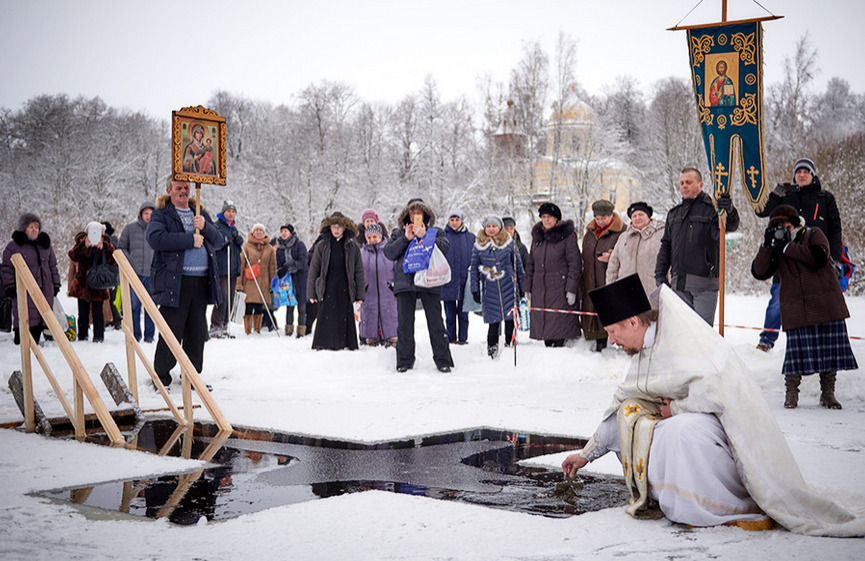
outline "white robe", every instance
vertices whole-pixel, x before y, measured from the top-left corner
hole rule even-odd
[[[671,409],[674,415],[685,413],[710,413],[715,415],[723,427],[740,477],[750,495],[763,511],[788,530],[802,534],[844,537],[865,536],[865,498],[817,489],[806,483],[758,384],[731,346],[665,285],[660,292],[660,315],[654,344],[634,357],[629,371],[615,393],[613,402],[604,415],[604,419],[615,414],[624,399],[635,398],[659,401],[664,397],[672,398]],[[590,457],[594,443],[590,441],[582,455]]]

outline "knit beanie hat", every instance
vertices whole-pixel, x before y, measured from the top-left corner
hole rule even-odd
[[[223,206],[221,212],[224,213],[228,210],[232,210],[237,211],[236,207],[232,201],[228,200],[224,201]]]
[[[372,234],[376,234],[382,237],[384,233],[382,228],[378,223],[373,223],[366,227],[365,230],[365,235]]]
[[[801,226],[801,221],[797,211],[792,205],[780,205],[771,211],[769,225],[770,228],[781,224],[784,222],[790,222],[795,227]]]
[[[806,169],[810,172],[812,176],[816,176],[817,174],[816,166],[814,164],[811,159],[805,158],[801,158],[796,161],[794,168],[794,177],[796,172],[800,169]]]
[[[593,202],[592,205],[592,209],[594,216],[611,216],[616,208],[610,201],[603,199]]]
[[[539,216],[548,215],[555,217],[558,221],[562,219],[562,215],[561,211],[557,205],[547,202],[549,203],[544,203],[539,207],[538,212]]]
[[[641,211],[645,213],[650,219],[653,214],[653,208],[645,202],[640,201],[631,204],[627,210],[627,215],[630,219],[632,214],[635,211]]]
[[[24,213],[19,217],[17,230],[23,232],[24,232],[29,224],[36,222],[39,226],[41,232],[42,227],[41,222],[37,215],[30,213]]]
[[[371,209],[368,209],[363,211],[361,218],[361,223],[365,223],[367,219],[371,218],[375,220],[377,224],[380,220],[379,214],[375,210]]]
[[[257,229],[261,229],[264,233],[266,235],[267,235],[267,231],[264,225],[260,223],[255,223],[250,231],[254,233]]]
[[[511,217],[503,217],[502,221],[504,226],[510,226],[515,227],[516,225],[515,219]]]
[[[492,224],[496,225],[499,229],[503,229],[503,223],[502,219],[498,217],[493,215],[488,215],[490,216],[485,217],[483,222],[483,226],[486,227],[486,225]]]
[[[291,233],[293,236],[295,233],[295,228],[292,224],[288,223],[289,224],[281,225],[280,230],[284,229],[288,229]]]
[[[465,222],[465,215],[463,211],[459,208],[458,207],[454,207],[448,214],[448,218],[454,217],[455,216],[459,218],[463,222]]]

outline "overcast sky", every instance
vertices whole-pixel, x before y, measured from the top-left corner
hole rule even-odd
[[[0,0],[0,107],[19,109],[26,100],[40,94],[99,96],[109,105],[143,111],[168,119],[172,110],[205,103],[217,89],[275,103],[295,103],[294,96],[309,84],[329,80],[350,84],[362,100],[396,102],[421,88],[427,74],[434,77],[444,100],[477,96],[478,78],[485,75],[504,82],[522,55],[525,43],[538,40],[551,57],[560,29],[578,41],[577,79],[591,93],[599,93],[621,75],[633,75],[646,92],[657,79],[673,75],[689,79],[685,32],[669,32],[699,0],[434,0],[365,1],[361,0],[146,0]],[[780,81],[783,59],[793,55],[795,42],[807,31],[820,56],[816,88],[821,90],[831,76],[846,78],[855,92],[865,93],[865,32],[865,3],[860,0],[761,0],[763,7],[786,18],[764,24],[765,84]],[[721,0],[704,0],[682,25],[720,21]],[[753,0],[729,0],[728,20],[767,15]]]

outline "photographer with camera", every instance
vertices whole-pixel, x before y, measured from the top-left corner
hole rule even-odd
[[[830,256],[835,266],[840,265],[842,253],[842,233],[840,215],[834,196],[822,188],[814,163],[809,158],[800,158],[794,165],[794,184],[786,183],[776,185],[763,209],[755,214],[760,217],[767,217],[779,205],[789,205],[796,209],[806,226],[819,228],[828,240],[830,249]],[[776,275],[770,290],[770,299],[765,313],[764,328],[760,335],[757,349],[767,352],[772,349],[779,335],[778,330],[781,325],[778,294],[779,290],[779,281]]]
[[[771,212],[769,224],[764,235],[764,241],[752,263],[752,275],[759,280],[769,279],[777,272],[780,279],[780,290],[779,294],[781,323],[787,335],[786,353],[782,369],[786,385],[785,408],[797,408],[801,376],[819,372],[821,389],[820,404],[831,409],[842,409],[834,394],[837,370],[856,370],[858,366],[850,346],[845,319],[850,316],[830,258],[830,244],[820,228],[803,226],[796,209],[789,205],[779,205]]]

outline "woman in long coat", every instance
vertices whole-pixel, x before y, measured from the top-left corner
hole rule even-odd
[[[654,272],[665,224],[659,220],[652,219],[653,208],[644,202],[636,202],[629,206],[627,213],[630,219],[630,224],[620,236],[611,255],[606,272],[606,285],[637,272],[647,296],[651,296],[653,292],[657,289],[654,278]],[[657,303],[653,303],[653,307],[657,308]]]
[[[582,246],[583,272],[584,278],[582,285],[582,312],[594,312],[594,306],[588,296],[588,292],[605,285],[607,267],[614,247],[624,227],[620,217],[616,214],[614,205],[606,200],[599,200],[592,204],[594,219],[587,225]],[[580,316],[585,339],[596,341],[594,351],[600,351],[607,346],[607,334],[597,316]]]
[[[834,394],[837,370],[857,370],[858,364],[851,348],[845,320],[850,315],[831,262],[829,241],[818,227],[804,227],[796,209],[789,205],[779,205],[771,212],[763,243],[752,263],[752,275],[759,280],[768,280],[778,271],[780,278],[780,306],[782,326],[787,335],[786,352],[782,368],[786,389],[784,408],[797,408],[799,387],[803,375],[819,373],[821,391],[820,404],[831,409],[842,409]]]
[[[15,269],[11,261],[12,254],[21,254],[50,308],[62,284],[56,263],[56,257],[52,247],[50,237],[41,230],[41,222],[35,214],[25,213],[19,218],[18,227],[12,234],[12,239],[4,249],[2,263],[0,267],[0,279],[6,296],[12,299],[14,344],[20,344],[17,291]],[[28,322],[29,330],[35,342],[39,343],[40,337],[45,326],[33,300],[28,297]]]
[[[116,262],[113,257],[114,248],[109,237],[105,232],[105,226],[97,222],[90,222],[85,232],[81,232],[76,235],[74,247],[68,252],[70,260],[77,264],[77,269],[75,275],[70,284],[70,295],[78,299],[78,341],[85,341],[88,337],[89,325],[91,316],[93,323],[93,342],[98,343],[104,341],[104,324],[103,303],[109,299],[109,289],[91,289],[87,283],[87,274],[91,267],[105,259],[106,264],[115,266]],[[89,233],[101,232],[101,238],[96,246],[91,243]]]
[[[248,235],[248,239],[243,248],[243,254],[241,258],[241,271],[237,281],[236,290],[246,293],[246,305],[244,319],[244,329],[248,336],[253,329],[260,334],[265,310],[272,305],[271,282],[277,271],[276,258],[276,251],[270,244],[270,239],[263,224],[255,224]],[[250,278],[253,274],[247,274],[247,270],[254,270],[257,264],[260,274],[254,278]]]
[[[365,284],[362,258],[355,239],[357,232],[355,224],[341,213],[336,212],[322,222],[320,238],[313,247],[307,286],[307,291],[310,301],[319,304],[312,348],[337,350],[346,348],[352,350],[359,348],[354,318],[353,302],[362,302],[365,298]]]
[[[481,303],[484,322],[489,324],[487,340],[488,346],[488,355],[492,358],[497,357],[501,321],[505,322],[505,346],[509,346],[514,332],[514,315],[518,289],[523,279],[523,266],[512,237],[503,227],[502,220],[496,216],[490,216],[484,219],[484,230],[478,232],[471,256],[470,273],[471,292],[475,301]]]
[[[578,312],[582,263],[573,220],[562,220],[560,208],[551,203],[543,203],[539,209],[540,220],[532,229],[532,245],[523,283],[523,291],[530,297],[531,307]],[[531,310],[530,338],[544,341],[547,347],[562,347],[565,340],[580,337],[580,327],[577,315],[572,314]]]
[[[452,273],[451,281],[442,286],[441,295],[445,313],[445,323],[449,342],[462,345],[467,343],[469,320],[469,313],[463,309],[463,303],[466,285],[469,279],[469,272],[475,238],[474,234],[468,231],[465,221],[465,215],[459,208],[455,208],[450,211],[448,224],[445,228],[445,234],[450,244],[446,257]]]
[[[388,242],[385,238],[385,232],[379,224],[369,224],[366,228],[366,242],[361,249],[366,290],[366,298],[360,308],[360,321],[359,325],[360,337],[369,345],[377,345],[383,342],[388,347],[395,346],[397,339],[397,300],[391,288],[394,278],[394,262],[384,255],[384,249]]]

